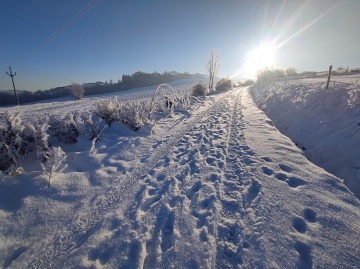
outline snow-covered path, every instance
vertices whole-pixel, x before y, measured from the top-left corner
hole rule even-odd
[[[168,118],[156,125],[153,135],[139,142],[137,146],[121,153],[106,157],[108,162],[99,170],[109,174],[109,166],[118,166],[125,156],[134,156],[127,161],[135,165],[122,173],[113,173],[117,183],[89,201],[87,209],[54,234],[53,239],[43,244],[39,242],[11,263],[12,268],[241,268],[357,268],[360,264],[360,203],[350,191],[335,177],[309,162],[295,145],[275,128],[270,120],[255,106],[247,88],[236,89],[231,92],[216,95],[196,111],[182,119]],[[97,154],[99,159],[107,149],[98,148]]]

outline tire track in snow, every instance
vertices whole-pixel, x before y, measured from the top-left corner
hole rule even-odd
[[[192,119],[190,118],[184,125],[180,132],[172,134],[167,140],[158,146],[150,157],[138,168],[133,171],[130,175],[126,175],[126,179],[119,178],[119,182],[123,182],[122,186],[117,186],[110,190],[90,209],[76,219],[77,220],[58,235],[51,244],[42,249],[38,250],[37,258],[31,261],[28,268],[52,268],[69,252],[82,245],[92,233],[95,228],[97,223],[101,220],[103,216],[118,204],[124,195],[130,191],[137,182],[145,177],[149,170],[151,170],[163,156],[173,148],[175,144],[205,116],[214,110],[217,110],[217,106],[226,100],[226,97],[231,93],[228,93],[221,96],[208,108],[201,112]],[[13,263],[27,263],[20,258]]]

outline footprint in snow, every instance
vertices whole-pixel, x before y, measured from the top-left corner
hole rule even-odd
[[[210,174],[210,176],[205,179],[208,181],[215,182],[219,179],[219,175],[215,174]]]
[[[286,182],[289,186],[289,187],[293,188],[297,188],[303,185],[307,184],[308,183],[304,180],[296,177],[288,177],[283,173],[279,173],[275,174],[275,176],[278,180]]]
[[[315,211],[309,208],[305,208],[303,212],[303,217],[305,218],[299,217],[295,217],[293,220],[293,227],[297,232],[301,233],[305,233],[307,230],[307,222],[313,223],[317,222],[317,216]]]
[[[283,181],[284,181],[288,178],[287,177],[285,174],[281,173],[277,173],[275,176],[278,180]]]
[[[265,174],[269,176],[270,176],[274,173],[273,170],[265,166],[263,166],[262,169]]]
[[[293,227],[297,232],[301,233],[305,233],[307,230],[307,226],[306,222],[303,218],[299,217],[297,217],[293,219]]]
[[[166,178],[165,174],[159,174],[156,179],[158,180],[156,181],[162,181]]]
[[[272,160],[268,157],[262,157],[262,159],[266,162],[272,162]]]
[[[297,268],[312,268],[312,259],[311,248],[307,244],[300,241],[297,241],[294,246],[295,250],[299,253],[299,258],[297,264]]]
[[[298,187],[306,184],[306,181],[302,179],[295,177],[289,177],[286,181],[291,188],[296,188]]]
[[[279,164],[279,167],[282,171],[290,173],[290,171],[291,173],[293,169],[292,168],[288,166],[283,164]]]
[[[313,223],[317,222],[317,216],[316,212],[309,208],[306,208],[303,213],[304,214],[304,218],[309,222]]]
[[[186,195],[189,200],[191,200],[194,196],[202,187],[202,183],[199,181],[197,181],[192,187],[191,189],[187,191]]]
[[[173,233],[174,235],[174,230],[175,214],[172,212],[170,212],[167,217],[166,221],[162,230],[162,235],[161,246],[162,252],[165,252],[173,246],[174,242]]]
[[[206,163],[210,166],[212,166],[216,165],[216,158],[212,157],[207,157],[206,159]]]

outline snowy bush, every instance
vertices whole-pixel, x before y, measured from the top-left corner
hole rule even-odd
[[[355,107],[355,106],[360,104],[360,90],[358,85],[358,81],[357,80],[354,84],[354,88],[348,92],[349,96],[348,101],[349,106],[351,107]]]
[[[191,101],[191,97],[184,91],[177,91],[175,97],[175,107],[178,109],[184,110],[188,110],[190,106]]]
[[[82,124],[81,133],[84,135],[95,144],[96,142],[100,140],[101,135],[103,131],[106,127],[107,126],[103,120],[100,117],[95,114],[82,114],[81,116]]]
[[[229,79],[223,79],[219,80],[216,84],[215,89],[218,91],[224,91],[231,90],[232,88],[232,81]]]
[[[33,119],[27,123],[23,123],[19,113],[10,113],[6,112],[0,115],[1,124],[0,125],[0,170],[1,170],[10,175],[18,173],[21,169],[20,164],[23,160],[30,157],[39,158],[43,160],[48,156],[48,137],[47,130],[49,126],[46,117],[37,119]]]
[[[297,72],[295,68],[293,67],[287,67],[285,71],[286,75],[286,76],[290,77],[294,77],[297,76]]]
[[[154,112],[172,112],[174,103],[175,102],[174,97],[174,92],[175,90],[169,85],[165,83],[160,85],[155,89],[149,107],[149,118],[152,118]]]
[[[285,72],[283,69],[279,68],[265,68],[265,69],[258,71],[257,78],[257,85],[261,87],[267,87],[274,84],[275,79],[280,78],[284,78],[286,77]]]
[[[123,107],[122,122],[129,125],[132,129],[136,131],[140,129],[143,125],[150,124],[151,124],[151,120],[149,116],[150,114],[148,110],[146,109],[148,105],[147,105],[146,101],[134,100],[129,100],[123,104]]]
[[[254,84],[254,80],[250,79],[247,80],[242,83],[241,82],[241,86],[250,86]]]
[[[203,84],[201,83],[197,83],[199,84],[194,85],[192,89],[193,95],[196,96],[205,96],[207,92],[207,87]]]
[[[106,122],[106,124],[110,127],[113,122],[121,122],[122,118],[122,106],[120,102],[121,101],[118,101],[117,97],[115,97],[111,100],[102,100],[97,103],[95,109],[95,114],[97,115]]]
[[[70,112],[63,118],[59,118],[55,115],[51,115],[49,119],[49,120],[51,135],[57,138],[58,141],[67,144],[73,144],[77,142],[77,139],[80,133],[79,130],[79,114],[77,113]]]
[[[0,170],[4,171],[7,174],[13,174],[19,166],[19,162],[22,155],[23,157],[23,149],[22,134],[24,127],[19,116],[19,113],[15,113],[11,114],[6,111],[5,113],[1,115],[0,143]]]
[[[51,178],[55,176],[57,173],[61,173],[67,166],[68,165],[64,163],[66,158],[67,157],[65,152],[60,148],[62,147],[53,147],[49,152],[49,154],[46,159],[42,164],[41,162],[42,170],[46,173],[48,180],[48,184],[50,187],[51,179]]]
[[[174,110],[176,103],[176,99],[174,94],[170,94],[163,92],[160,94],[159,94],[158,98],[156,101],[156,111],[159,112],[165,112],[168,114],[172,114]]]
[[[37,158],[41,159],[43,161],[48,157],[49,151],[48,135],[47,131],[49,127],[49,118],[46,116],[38,118],[32,119],[27,123],[25,125],[22,136],[23,136],[23,142],[26,143],[24,147],[24,155],[32,154]]]

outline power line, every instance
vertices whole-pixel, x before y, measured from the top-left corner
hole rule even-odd
[[[48,38],[44,41],[45,45],[43,46],[46,46],[55,39],[59,36],[66,30],[70,27],[77,21],[86,14],[103,0],[93,0],[89,3],[81,10],[74,16],[71,18],[56,31]]]
[[[121,5],[111,13],[101,20],[99,20],[97,21],[97,25],[101,24],[108,20],[117,13],[126,8],[135,0],[128,0]],[[73,41],[80,37],[82,35],[90,31],[93,27],[91,26],[79,34],[75,37],[74,37]]]

